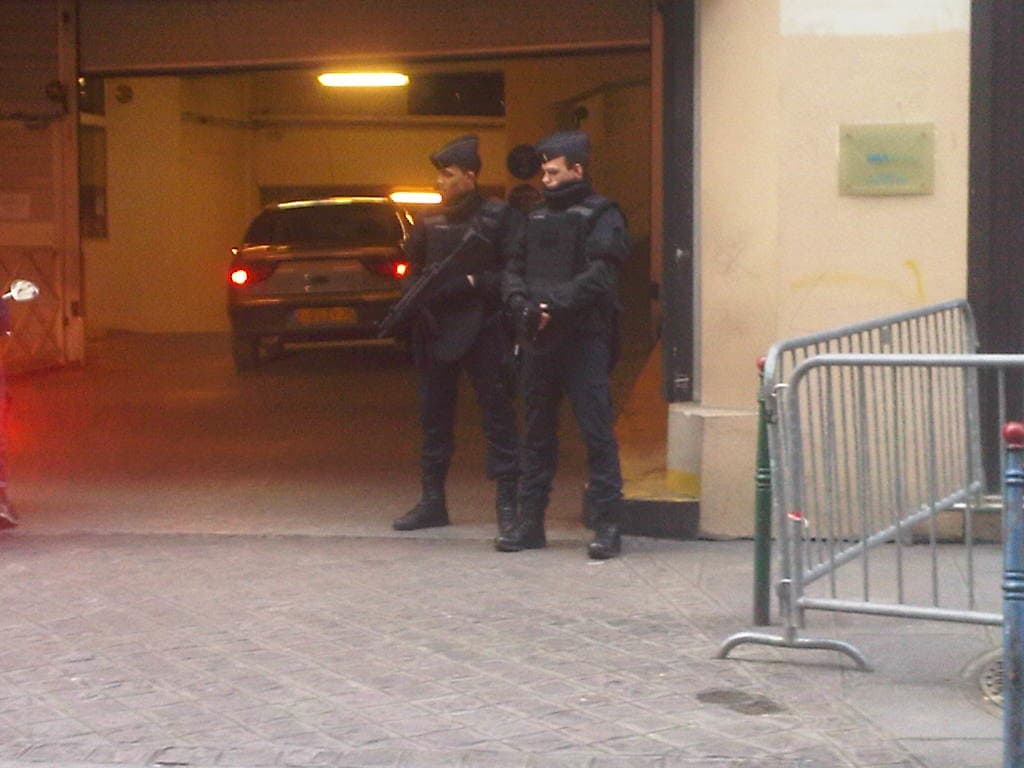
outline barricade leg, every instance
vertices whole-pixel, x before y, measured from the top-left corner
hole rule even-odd
[[[802,610],[799,605],[800,582],[791,578],[783,579],[782,587],[787,593],[783,598],[786,624],[784,634],[780,636],[754,632],[742,632],[732,635],[723,642],[715,657],[726,658],[734,647],[744,644],[752,644],[797,649],[830,650],[844,654],[851,658],[861,671],[871,671],[865,657],[852,645],[842,641],[825,638],[802,638],[798,636]],[[792,554],[788,561],[795,572],[799,574],[800,564],[799,550],[804,520],[800,513],[790,513],[787,518],[786,542],[782,545],[794,548]]]
[[[759,408],[755,481],[754,575],[753,623],[758,626],[770,625],[770,598],[772,513],[772,500],[770,458],[767,434],[767,415],[763,392],[759,397]],[[762,387],[765,358],[761,357],[758,362]]]
[[[1024,723],[1021,718],[1024,704],[1024,663],[1022,639],[1024,635],[1024,515],[1021,510],[1024,503],[1024,470],[1021,463],[1024,458],[1024,424],[1012,422],[1005,425],[1002,434],[1007,447],[1003,494],[1004,512],[1003,631],[1004,768],[1019,768],[1024,765]]]

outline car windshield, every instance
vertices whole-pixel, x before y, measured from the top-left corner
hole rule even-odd
[[[291,243],[328,243],[346,246],[371,246],[394,245],[402,240],[403,232],[396,211],[389,206],[373,203],[343,203],[339,204],[316,204],[265,210],[256,217],[246,233],[245,243],[256,245],[275,245]]]

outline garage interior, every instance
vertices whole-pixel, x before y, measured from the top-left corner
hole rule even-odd
[[[628,218],[636,254],[624,283],[623,297],[639,336],[651,342],[652,208],[658,185],[652,181],[652,13],[647,0],[569,0],[552,19],[550,6],[537,0],[482,5],[466,1],[426,4],[396,0],[369,5],[303,0],[295,2],[184,0],[142,4],[119,0],[78,0],[77,13],[80,86],[80,170],[85,336],[95,338],[113,331],[206,332],[227,330],[224,280],[231,249],[261,205],[281,197],[429,189],[434,179],[428,153],[457,134],[472,132],[480,135],[485,191],[504,197],[519,182],[506,168],[507,153],[554,130],[578,126],[591,134],[594,150],[591,170],[598,189],[619,202]],[[322,71],[400,71],[410,76],[409,86],[389,89],[325,88],[315,79]]]
[[[579,127],[590,132],[594,144],[592,174],[598,189],[619,202],[628,219],[635,248],[623,294],[632,324],[649,325],[650,225],[650,55],[646,52],[608,52],[586,54],[410,63],[384,60],[378,69],[400,69],[412,78],[409,88],[339,89],[322,87],[316,77],[327,67],[257,70],[199,74],[90,76],[81,117],[81,200],[87,336],[95,338],[111,331],[164,332],[226,331],[225,274],[231,249],[261,205],[276,200],[319,194],[377,194],[430,188],[434,177],[428,154],[458,133],[478,133],[484,162],[480,180],[488,193],[504,196],[521,181],[508,173],[506,157],[511,148],[557,129]]]

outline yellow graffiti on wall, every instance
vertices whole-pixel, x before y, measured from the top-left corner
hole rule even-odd
[[[922,304],[926,301],[923,277],[918,263],[914,260],[905,260],[902,265],[909,271],[912,285],[908,286],[906,278],[898,279],[858,272],[836,271],[820,272],[794,281],[791,285],[792,289],[805,291],[819,288],[825,285],[865,286],[874,291],[899,295],[912,304]]]

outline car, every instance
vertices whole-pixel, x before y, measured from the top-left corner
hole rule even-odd
[[[263,207],[248,227],[241,244],[234,248],[228,276],[228,313],[230,318],[233,361],[238,372],[258,368],[265,351],[282,348],[288,342],[376,338],[378,324],[402,294],[402,284],[410,266],[402,246],[414,222],[410,212],[387,197],[352,196],[285,201]]]

